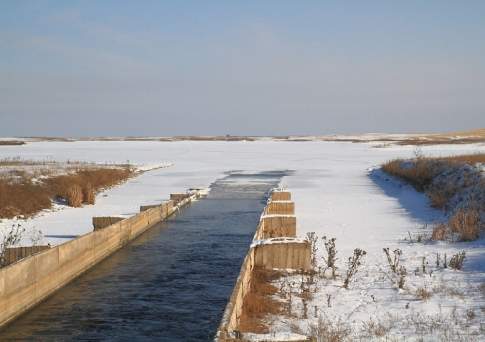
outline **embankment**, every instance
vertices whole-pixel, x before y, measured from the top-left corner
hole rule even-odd
[[[141,212],[131,217],[94,231],[62,244],[33,255],[0,269],[0,326],[3,326],[31,308],[99,262],[133,240],[148,229],[171,215],[180,208],[186,205],[199,196],[199,192],[194,192],[189,196],[181,200],[176,204],[171,200]]]

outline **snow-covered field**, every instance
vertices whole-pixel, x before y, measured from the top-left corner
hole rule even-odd
[[[410,232],[413,237],[423,231],[422,227],[442,218],[442,213],[429,207],[425,195],[416,193],[413,189],[379,173],[370,173],[370,169],[389,159],[413,156],[414,146],[392,146],[385,148],[373,148],[371,144],[327,142],[287,142],[267,141],[245,142],[197,142],[191,141],[169,142],[145,141],[84,141],[80,142],[35,142],[20,146],[5,146],[0,149],[0,158],[17,157],[28,159],[76,160],[89,162],[130,163],[145,165],[173,163],[171,167],[152,170],[98,196],[96,205],[79,208],[58,208],[21,223],[28,230],[32,227],[42,230],[52,244],[60,243],[70,236],[86,233],[92,229],[91,216],[131,215],[138,211],[139,205],[155,203],[167,198],[170,192],[179,192],[191,187],[205,187],[231,170],[263,171],[278,170],[294,170],[281,182],[291,190],[295,202],[299,235],[303,236],[308,232],[316,232],[318,236],[336,237],[339,274],[344,273],[346,260],[357,247],[367,251],[363,265],[348,290],[341,288],[342,280],[319,279],[317,289],[308,308],[308,319],[280,317],[273,322],[271,328],[279,331],[290,331],[291,323],[296,321],[302,330],[317,322],[316,313],[334,321],[341,319],[357,331],[364,323],[374,321],[389,325],[388,333],[394,336],[419,336],[418,326],[424,336],[438,326],[450,325],[449,320],[471,326],[468,331],[478,331],[480,321],[484,321],[484,289],[481,294],[478,286],[485,281],[485,249],[482,242],[466,243],[410,243],[404,240]],[[399,291],[390,274],[383,251],[384,247],[403,249],[402,262],[408,271],[405,288]],[[445,155],[466,153],[485,152],[485,144],[469,145],[446,145],[421,147],[425,155]],[[466,249],[467,255],[463,271],[436,270],[436,252],[449,257],[462,249]],[[427,301],[417,299],[416,292],[420,287],[432,293]],[[426,269],[428,274],[414,271],[422,265],[423,256],[428,264]],[[5,227],[13,224],[12,220],[4,220],[0,224]],[[428,322],[432,327],[420,326],[418,322]],[[329,308],[327,295],[331,296]]]

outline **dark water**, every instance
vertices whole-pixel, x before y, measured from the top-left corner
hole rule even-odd
[[[212,340],[238,274],[240,266],[249,246],[261,212],[264,206],[266,192],[279,182],[284,172],[269,172],[256,174],[233,173],[213,184],[210,196],[187,207],[178,216],[151,229],[139,238],[80,277],[0,332],[0,340],[43,340],[162,341],[205,341]]]

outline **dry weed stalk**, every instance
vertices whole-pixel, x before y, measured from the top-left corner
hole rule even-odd
[[[356,248],[355,250],[354,248],[353,256],[348,258],[348,267],[346,275],[343,286],[344,288],[348,289],[350,282],[357,272],[359,268],[362,264],[362,260],[365,255],[366,255],[366,251],[362,250],[363,249]]]
[[[306,235],[306,239],[310,242],[311,248],[311,263],[313,268],[315,269],[316,267],[316,261],[318,249],[317,243],[318,239],[318,237],[315,232],[308,232]]]
[[[466,255],[465,251],[462,251],[458,253],[454,255],[453,255],[449,262],[450,269],[451,268],[455,270],[461,270],[463,266]]]
[[[397,274],[400,262],[400,258],[402,254],[402,250],[396,248],[393,252],[393,256],[391,257],[389,248],[383,248],[383,250],[386,255],[389,267],[393,273]]]
[[[328,239],[325,235],[322,239],[326,252],[326,257],[324,256],[322,257],[325,264],[325,268],[323,271],[323,277],[325,274],[326,270],[331,269],[332,271],[332,278],[335,279],[336,277],[336,272],[337,268],[336,264],[337,260],[336,254],[337,256],[336,243],[335,245],[336,238],[332,238]]]

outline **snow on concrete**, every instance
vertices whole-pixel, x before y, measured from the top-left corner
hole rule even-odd
[[[485,250],[482,242],[460,243],[412,243],[406,240],[410,234],[415,237],[429,230],[429,225],[444,218],[444,213],[429,207],[428,199],[411,187],[371,170],[388,159],[413,157],[414,146],[392,146],[385,148],[374,148],[372,144],[362,144],[317,141],[297,142],[263,140],[254,142],[203,142],[187,141],[173,142],[139,141],[34,142],[21,146],[6,146],[0,149],[0,158],[19,156],[28,159],[77,160],[90,162],[150,164],[171,163],[171,167],[152,170],[117,187],[98,195],[96,205],[45,212],[21,223],[28,228],[35,227],[42,230],[50,243],[59,243],[70,237],[91,231],[91,216],[106,216],[131,215],[137,212],[140,205],[157,203],[168,198],[170,193],[183,191],[188,188],[205,187],[232,170],[241,172],[281,170],[293,171],[281,181],[281,186],[290,188],[295,203],[299,236],[304,236],[308,232],[315,232],[320,236],[335,237],[338,251],[338,273],[343,274],[346,268],[345,263],[355,247],[367,250],[363,266],[347,291],[341,287],[342,280],[318,279],[315,293],[309,307],[308,319],[295,319],[303,331],[309,325],[316,324],[315,312],[335,320],[343,319],[358,330],[364,321],[379,320],[385,324],[390,316],[398,320],[391,331],[416,337],[416,321],[444,323],[454,314],[457,322],[465,320],[469,330],[476,332],[484,318],[483,309],[484,303],[478,289],[479,284],[485,280]],[[398,290],[388,270],[383,252],[384,247],[403,250],[402,262],[409,274],[404,290]],[[466,153],[485,152],[485,144],[425,146],[420,149],[425,155],[440,156]],[[449,257],[463,249],[467,251],[464,271],[439,270],[434,267],[436,252]],[[291,333],[290,324],[295,320],[278,317],[272,323],[272,331]],[[416,299],[416,290],[422,288],[435,292],[428,301]],[[421,265],[426,256],[427,272],[415,272]],[[466,310],[473,310],[474,318],[466,322]],[[0,225],[9,226],[13,221],[5,219]],[[327,295],[331,296],[331,308],[327,304]]]

